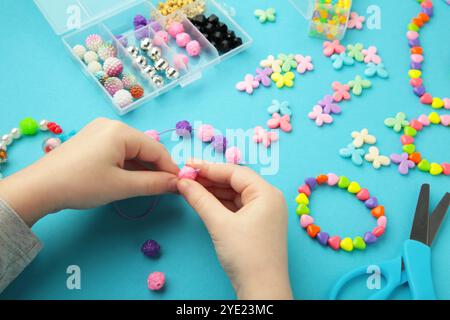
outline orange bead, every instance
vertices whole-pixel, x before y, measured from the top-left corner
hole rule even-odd
[[[380,205],[372,209],[371,213],[374,217],[378,219],[379,218],[382,216],[384,216],[384,206]]]
[[[144,90],[141,86],[137,85],[134,85],[130,90],[130,92],[133,98],[136,99],[140,99],[144,94]]]
[[[317,177],[316,179],[318,184],[321,185],[325,183],[327,183],[328,179],[328,176],[323,174],[318,176]]]
[[[417,164],[422,160],[421,155],[419,152],[414,152],[409,155],[408,159],[412,161],[416,164]]]
[[[312,224],[307,227],[307,231],[308,235],[312,238],[315,238],[320,231],[320,227]]]
[[[424,24],[423,20],[422,20],[419,18],[414,18],[413,20],[412,18],[412,23],[416,24],[418,27],[422,27]]]
[[[422,20],[425,24],[426,23],[430,20],[430,17],[425,13],[419,13],[418,16],[418,18]]]
[[[410,52],[412,53],[410,54],[417,54],[422,55],[423,53],[423,48],[421,47],[412,47]]]

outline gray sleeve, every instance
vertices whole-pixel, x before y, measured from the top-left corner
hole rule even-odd
[[[9,205],[0,199],[0,293],[15,279],[36,256],[42,247],[41,243],[31,230]]]

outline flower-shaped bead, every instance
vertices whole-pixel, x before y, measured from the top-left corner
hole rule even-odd
[[[404,175],[408,174],[409,170],[415,167],[415,163],[411,160],[409,160],[409,155],[405,152],[406,153],[398,154],[391,154],[390,159],[391,157],[392,162],[398,165],[398,170],[400,174]]]
[[[337,54],[341,54],[339,53],[345,52],[345,47],[341,45],[339,40],[336,40],[332,41],[325,41],[323,44],[323,53],[324,55],[329,57],[336,53]]]
[[[365,20],[365,18],[364,16],[360,16],[359,14],[355,12],[351,12],[348,22],[348,29],[356,29],[360,30],[363,28],[363,24]]]
[[[244,79],[244,81],[242,81],[236,84],[236,89],[240,91],[245,91],[249,94],[252,94],[254,90],[254,89],[258,88],[260,84],[259,81],[256,80],[253,75],[249,74],[247,74]]]
[[[395,117],[393,117],[385,119],[384,124],[388,127],[392,128],[395,132],[399,132],[405,127],[409,125],[409,121],[406,120],[406,114],[402,112],[398,112]]]
[[[254,12],[254,14],[258,19],[260,23],[273,22],[277,21],[276,20],[276,10],[273,8],[269,8],[265,10],[260,9],[256,9]]]
[[[288,72],[284,74],[278,73],[276,72],[271,75],[271,78],[275,83],[278,88],[282,88],[285,86],[289,87],[293,87],[294,85],[295,74],[292,72]]]
[[[318,106],[319,105],[323,108],[323,112],[327,114],[333,113],[334,114],[338,114],[342,111],[338,104],[336,104],[332,96],[333,95],[325,95],[323,99],[318,102]]]
[[[382,61],[381,57],[377,54],[377,50],[379,50],[374,46],[370,46],[366,49],[364,49],[361,51],[364,56],[364,61],[366,64],[369,63],[373,63],[378,64],[382,62]]]
[[[302,74],[308,71],[312,71],[314,69],[314,65],[312,64],[312,60],[311,56],[305,56],[298,54],[294,56],[297,63],[297,72],[301,74]]]
[[[278,140],[278,135],[276,132],[272,131],[267,132],[263,127],[257,126],[254,130],[255,133],[253,137],[253,141],[258,144],[261,143],[267,148],[274,142]]]
[[[287,55],[285,54],[279,54],[278,57],[279,60],[282,61],[281,67],[283,72],[288,72],[292,69],[295,69],[297,66],[297,62],[294,55],[292,54]]]
[[[351,90],[350,89],[349,85],[345,84],[340,84],[342,83],[336,81],[332,83],[332,87],[334,91],[333,97],[334,101],[339,102],[343,100],[350,100],[351,96],[349,92]]]
[[[366,79],[363,79],[361,76],[357,75],[354,80],[349,81],[348,84],[349,87],[352,88],[352,92],[353,94],[358,96],[362,94],[363,89],[367,89],[371,87],[372,85],[371,81]]]
[[[374,146],[373,146],[369,148],[369,153],[365,155],[365,160],[372,163],[372,164],[375,169],[379,169],[382,166],[389,166],[391,162],[391,160],[386,156],[382,155],[381,156],[378,148]]]
[[[354,164],[359,166],[363,164],[363,157],[365,153],[363,149],[355,147],[353,144],[348,144],[347,147],[340,149],[339,152],[340,156],[344,157],[345,158],[351,158],[351,159]]]
[[[269,106],[267,110],[269,114],[279,113],[279,114],[283,115],[287,115],[291,116],[292,114],[292,112],[289,106],[289,102],[287,101],[280,102],[280,101],[275,99],[273,100],[272,101],[272,105]]]
[[[356,44],[347,46],[347,55],[352,58],[359,62],[360,62],[364,61],[364,57],[365,57],[362,51],[364,48],[363,44],[359,43]]]
[[[332,65],[334,69],[338,70],[342,69],[344,65],[349,66],[354,64],[354,60],[353,58],[348,56],[345,52],[343,52],[339,54],[334,54],[331,56],[331,60],[333,61]]]
[[[376,138],[374,135],[370,135],[368,129],[364,128],[360,132],[356,131],[352,132],[351,136],[354,140],[353,141],[353,145],[358,148],[363,146],[365,144],[375,144],[376,142]]]
[[[317,126],[321,126],[325,124],[331,124],[333,121],[333,117],[329,114],[323,112],[323,107],[319,105],[315,105],[317,106],[314,106],[312,112],[309,113],[308,116],[311,120],[315,120],[315,122]]]
[[[271,129],[275,129],[280,128],[282,131],[287,132],[291,132],[292,130],[292,126],[290,120],[290,116],[288,115],[281,116],[279,113],[275,113],[273,114],[272,115],[272,119],[268,120],[267,122],[267,126]]]
[[[271,68],[273,72],[276,72],[280,73],[282,71],[281,67],[282,61],[278,59],[276,59],[273,55],[269,55],[266,59],[261,61],[260,64],[261,67],[266,68]]]
[[[389,74],[385,67],[383,63],[376,64],[371,62],[369,63],[368,63],[364,73],[366,76],[371,77],[377,76],[381,78],[388,78]]]
[[[272,81],[271,81],[270,77],[273,72],[271,68],[266,68],[262,69],[258,68],[257,67],[256,72],[255,80],[259,82],[265,87],[267,87],[271,86]]]

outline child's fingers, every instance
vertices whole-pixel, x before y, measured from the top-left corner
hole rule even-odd
[[[154,171],[129,171],[121,170],[119,174],[122,188],[124,197],[127,198],[139,196],[157,195],[167,193],[175,193],[178,191],[177,184],[178,180],[177,176],[166,172]]]
[[[181,179],[178,183],[178,190],[180,193],[194,210],[197,212],[208,228],[215,222],[219,220],[223,217],[221,214],[222,212],[227,210],[221,203],[219,200],[200,184],[195,181],[186,179]]]
[[[224,188],[210,187],[205,188],[217,198],[221,200],[234,200],[237,196],[238,194],[232,189],[230,188],[226,189]]]

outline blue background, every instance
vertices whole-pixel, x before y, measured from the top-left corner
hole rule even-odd
[[[254,37],[254,44],[249,50],[208,70],[201,80],[183,89],[178,88],[123,117],[117,116],[98,88],[84,76],[32,1],[0,1],[0,33],[3,40],[0,63],[2,73],[0,103],[1,132],[7,132],[26,116],[51,119],[68,129],[78,129],[99,116],[117,119],[142,130],[153,128],[160,130],[172,127],[179,119],[201,120],[223,130],[227,128],[252,128],[257,125],[264,125],[268,118],[266,108],[274,98],[289,101],[294,112],[293,120],[294,132],[280,135],[280,171],[267,179],[283,190],[289,204],[289,264],[292,287],[296,299],[324,299],[339,276],[360,265],[379,262],[397,255],[409,234],[419,188],[423,182],[431,183],[431,202],[433,207],[446,191],[450,190],[448,176],[433,177],[415,170],[406,177],[399,175],[395,165],[377,171],[367,163],[361,168],[338,156],[338,150],[351,142],[350,132],[366,127],[378,137],[378,146],[384,155],[400,151],[399,135],[384,126],[384,119],[402,110],[412,117],[431,112],[430,108],[421,105],[411,91],[407,75],[409,56],[405,35],[407,22],[421,10],[415,1],[376,1],[381,8],[382,30],[349,30],[344,44],[359,42],[377,46],[390,73],[389,80],[375,79],[371,89],[343,104],[343,112],[330,127],[318,128],[306,117],[315,102],[331,90],[331,81],[338,80],[344,83],[363,71],[363,64],[338,72],[332,69],[330,60],[321,54],[322,41],[306,37],[307,22],[285,1],[226,1],[237,10],[236,21]],[[141,223],[122,219],[108,206],[83,212],[67,211],[46,217],[32,229],[46,246],[36,259],[0,297],[6,299],[224,299],[236,297],[217,260],[209,237],[200,219],[178,196],[165,196],[155,212]],[[305,177],[328,172],[345,175],[367,187],[385,206],[389,224],[387,232],[376,245],[363,252],[334,252],[311,240],[299,226],[295,212],[297,188]],[[312,55],[316,70],[298,78],[293,89],[259,89],[251,96],[237,92],[233,86],[248,72],[252,73],[261,59],[279,52]],[[363,233],[375,223],[363,205],[342,191],[321,187],[311,205],[312,214],[320,225],[331,233],[354,236]],[[422,40],[426,55],[424,80],[430,92],[442,97],[448,94],[450,62],[448,48],[450,8],[441,1],[435,1],[435,17],[423,32]],[[450,221],[443,223],[432,250],[432,269],[438,298],[450,299],[450,277],[446,274],[450,268]],[[420,134],[418,141],[420,151],[436,162],[450,161],[448,128],[436,127]],[[4,172],[8,176],[41,157],[42,135],[21,140],[11,148],[10,161]],[[168,280],[166,290],[159,293],[150,292],[146,287],[147,274],[156,270],[165,272]],[[157,260],[148,260],[139,251],[141,243],[150,237],[159,241],[163,249],[163,256]],[[66,288],[66,267],[73,264],[80,265],[82,272],[82,289],[71,291]],[[261,25],[252,14],[255,9],[271,6],[277,8],[278,18],[275,24]],[[344,298],[365,298],[364,279],[351,285],[345,294]],[[362,15],[374,1],[356,0],[353,9]],[[407,290],[401,288],[394,298],[409,298]],[[137,211],[144,210],[147,202],[139,201]]]

